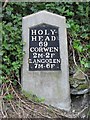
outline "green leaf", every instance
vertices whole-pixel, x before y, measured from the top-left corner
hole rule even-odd
[[[13,95],[11,94],[9,94],[4,97],[6,100],[12,100],[13,99]]]
[[[80,44],[77,48],[78,51],[81,52],[82,52],[82,48],[83,48]]]
[[[89,60],[86,64],[85,62],[85,67],[88,68],[90,68],[90,62]]]
[[[80,36],[83,38],[87,38],[88,36],[88,34],[86,33],[84,33]]]
[[[0,56],[4,55],[3,54],[2,50],[0,53]]]

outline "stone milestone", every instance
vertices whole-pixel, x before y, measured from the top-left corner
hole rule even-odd
[[[71,103],[70,96],[69,78],[68,61],[67,41],[66,26],[65,17],[55,14],[45,11],[41,11],[24,17],[23,16],[22,28],[23,32],[22,36],[23,38],[23,42],[25,42],[23,49],[25,52],[25,54],[23,58],[22,77],[22,82],[23,90],[25,90],[27,92],[31,92],[31,91],[36,95],[41,98],[44,98],[46,104],[51,105],[58,108],[66,110],[70,110],[70,101]]]

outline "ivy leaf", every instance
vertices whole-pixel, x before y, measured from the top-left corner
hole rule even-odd
[[[85,62],[85,67],[88,68],[90,68],[90,62],[89,60],[86,64]]]
[[[6,100],[12,100],[13,99],[13,95],[11,94],[9,94],[4,97]]]

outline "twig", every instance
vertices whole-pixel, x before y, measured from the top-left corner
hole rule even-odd
[[[23,115],[22,117],[24,117],[25,111],[23,108],[23,107],[20,106],[21,103],[21,101],[19,105],[16,105],[16,101],[15,103],[13,100],[14,105],[15,105],[19,108],[21,112],[22,109]]]
[[[87,106],[84,108],[79,112],[78,111],[77,117],[87,109],[88,107]]]
[[[30,108],[30,105],[27,104],[25,101],[22,100],[19,96],[14,89],[12,85],[12,84],[11,84],[12,89],[14,91],[15,95],[18,97],[21,102],[24,103],[24,106],[31,111],[36,113],[37,112],[32,109],[32,108]],[[39,112],[38,112],[42,117],[51,118],[47,116],[48,117],[45,116]],[[10,82],[11,83],[11,82]]]
[[[8,1],[9,0],[5,0],[5,2],[3,6],[3,8],[7,5]]]
[[[3,117],[6,117],[5,113],[4,115],[3,106],[4,106],[3,97],[1,100],[1,112]],[[3,96],[4,92],[3,93],[4,87],[4,83],[2,86],[1,92],[1,96]]]
[[[11,100],[9,101],[13,109],[18,116],[18,113],[15,109],[15,108],[12,103]]]
[[[18,115],[18,114],[13,105],[10,99],[9,101],[13,109],[17,115]],[[6,83],[6,85],[8,96],[10,94],[8,90],[8,88],[11,86],[8,87]]]
[[[75,52],[72,45],[72,39],[70,37],[70,45],[72,49],[73,55],[73,60],[75,65],[78,66],[76,62],[75,56]]]
[[[3,105],[0,106],[1,110],[2,116],[6,116],[5,115],[3,111]]]

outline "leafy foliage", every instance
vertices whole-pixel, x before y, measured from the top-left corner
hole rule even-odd
[[[23,93],[25,96],[26,97],[31,100],[38,103],[44,102],[46,100],[44,98],[36,97],[38,96],[34,95],[35,94],[31,92],[27,93],[26,91],[23,91]]]
[[[20,78],[20,69],[22,64],[22,60],[24,52],[22,50],[23,45],[22,38],[22,17],[39,11],[42,10],[47,10],[54,13],[61,15],[66,17],[67,22],[68,38],[68,42],[72,41],[73,47],[75,51],[76,55],[76,60],[78,65],[86,69],[90,68],[90,28],[89,19],[90,7],[89,9],[90,3],[88,2],[84,3],[78,3],[72,2],[74,3],[59,2],[53,3],[55,2],[47,3],[42,3],[20,2],[10,2],[3,10],[3,20],[2,24],[3,30],[1,31],[3,36],[2,45],[2,54],[3,61],[2,68],[3,72],[1,78],[3,82],[8,84],[10,79],[15,87],[17,84],[17,82]],[[8,99],[12,98],[13,97],[9,95],[7,98]],[[69,52],[71,52],[70,49],[69,47]]]

